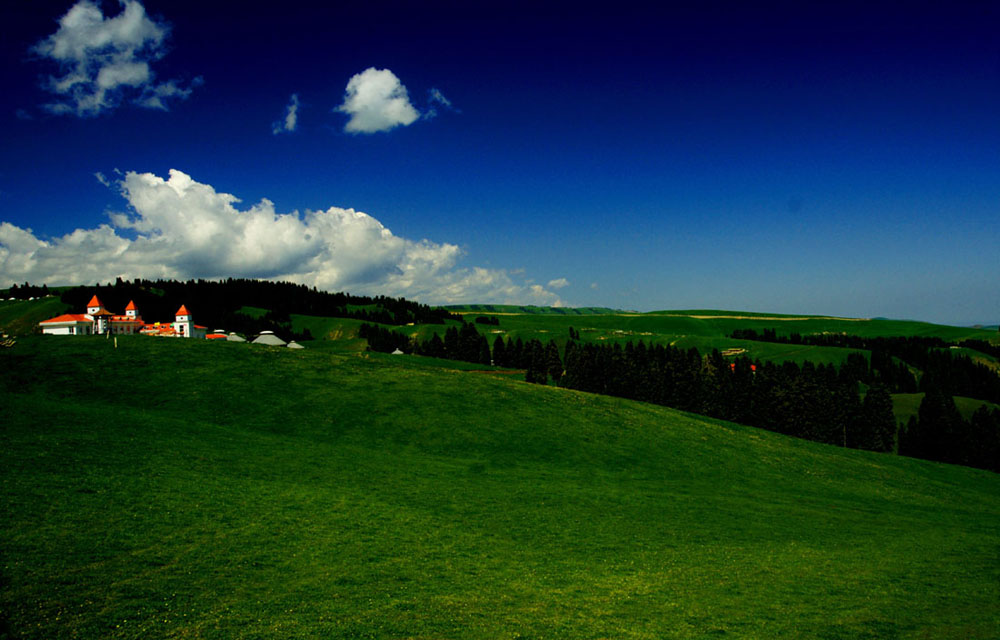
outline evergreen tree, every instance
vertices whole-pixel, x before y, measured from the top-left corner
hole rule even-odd
[[[892,398],[885,386],[880,383],[875,383],[868,391],[863,401],[860,424],[861,431],[857,443],[858,448],[882,452],[892,452],[895,446],[896,424]]]
[[[834,416],[834,431],[838,436],[837,445],[845,447],[858,448],[859,433],[862,429],[862,404],[857,391],[857,382],[854,383],[839,383],[833,393],[833,399],[835,411]]]
[[[491,365],[492,361],[491,354],[488,342],[485,336],[480,336],[479,341],[479,354],[478,359],[479,363],[486,365]]]
[[[904,441],[900,441],[900,453],[908,456],[948,462],[952,461],[958,435],[962,430],[963,422],[952,397],[942,392],[940,388],[931,385],[927,390],[918,410],[916,420],[908,426]]]
[[[545,364],[548,375],[552,378],[554,384],[558,384],[563,374],[563,364],[559,354],[558,348],[555,342],[550,340],[546,346],[545,351]]]
[[[444,357],[448,359],[460,360],[461,358],[460,338],[458,329],[453,326],[449,326],[445,333],[444,342]]]
[[[972,416],[968,426],[968,432],[969,436],[966,443],[966,450],[968,454],[966,464],[1000,473],[1000,409],[989,410],[985,405],[977,409]]]
[[[446,351],[444,343],[440,336],[435,332],[429,341],[424,343],[423,354],[432,357],[441,358],[445,358],[446,354]]]
[[[541,342],[537,339],[532,339],[529,343],[526,350],[528,353],[528,361],[526,369],[526,379],[530,376],[530,381],[536,383],[544,385],[547,384],[547,370],[545,354],[545,350]]]
[[[493,346],[492,358],[494,366],[503,367],[508,367],[507,354],[504,340],[501,335],[498,335],[495,340]]]
[[[530,351],[525,345],[519,336],[514,343],[514,359],[511,365],[521,369],[527,369],[530,361]]]

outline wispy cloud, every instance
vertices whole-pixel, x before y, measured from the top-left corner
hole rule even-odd
[[[565,278],[552,279],[548,283],[548,287],[554,289],[560,289],[569,286],[570,282]]]
[[[171,170],[167,180],[150,173],[127,172],[115,185],[129,204],[127,212],[111,214],[109,223],[93,229],[77,229],[57,239],[38,238],[31,230],[0,222],[0,287],[24,281],[54,284],[68,284],[128,278],[222,278],[232,276],[290,280],[328,290],[342,290],[410,297],[429,303],[485,302],[552,305],[562,304],[558,295],[507,270],[458,266],[463,254],[455,244],[399,238],[374,218],[362,212],[336,207],[315,211],[279,213],[268,199],[241,210],[238,198],[196,181],[181,171]]]
[[[299,106],[298,94],[292,94],[289,103],[286,108],[285,118],[272,124],[272,132],[275,136],[280,133],[293,132],[297,129],[297,113]]]
[[[428,105],[423,115],[424,119],[430,119],[438,116],[438,106],[442,107],[450,111],[457,111],[450,100],[443,95],[440,90],[433,88],[428,91]]]
[[[200,83],[200,77],[184,88],[177,80],[158,82],[150,63],[158,61],[166,54],[165,42],[169,32],[169,25],[151,20],[138,0],[122,0],[122,11],[114,17],[105,17],[100,7],[89,0],[80,0],[61,18],[57,32],[32,47],[32,52],[58,64],[61,75],[50,75],[42,86],[56,96],[56,101],[42,106],[54,114],[74,114],[81,117],[94,116],[117,107],[123,101],[130,101],[142,107],[165,110],[169,100],[188,98],[193,87]]]

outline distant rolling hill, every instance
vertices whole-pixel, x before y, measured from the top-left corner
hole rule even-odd
[[[115,342],[99,338],[26,337],[0,352],[0,487],[0,636],[12,638],[707,638],[995,638],[1000,636],[1000,476],[985,471],[826,446],[649,405],[425,365],[422,358],[126,336]]]

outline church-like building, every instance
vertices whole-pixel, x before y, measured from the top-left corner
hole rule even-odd
[[[104,308],[95,294],[88,304],[85,314],[64,314],[38,323],[44,334],[61,335],[141,334],[168,337],[206,338],[207,327],[194,324],[193,317],[184,304],[179,308],[172,323],[147,323],[143,321],[133,300],[126,307],[124,315],[117,315]]]

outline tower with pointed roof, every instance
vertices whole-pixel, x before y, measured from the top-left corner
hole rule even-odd
[[[181,337],[190,337],[193,333],[194,325],[192,317],[186,306],[182,304],[175,314],[175,320],[173,324],[173,328],[176,336]]]
[[[134,302],[130,300],[128,304],[125,309],[125,314],[127,318],[134,319],[138,318],[138,312],[137,307]]]

